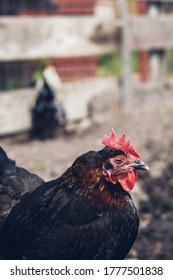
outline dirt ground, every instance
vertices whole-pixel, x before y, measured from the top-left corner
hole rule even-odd
[[[34,140],[30,140],[26,134],[18,136],[0,139],[0,144],[6,151],[8,156],[16,160],[18,166],[22,166],[39,175],[45,180],[53,179],[57,177],[81,154],[90,150],[98,150],[102,148],[101,139],[104,134],[108,134],[112,126],[116,133],[120,135],[125,132],[143,159],[150,166],[150,172],[141,172],[138,182],[132,194],[140,216],[140,227],[138,237],[127,259],[173,259],[173,148],[173,95],[170,89],[166,89],[161,93],[156,93],[146,98],[142,96],[137,100],[135,100],[135,105],[131,113],[125,116],[118,110],[114,102],[107,112],[100,113],[100,121],[84,131],[79,130],[72,134],[60,132],[56,138],[44,141]]]

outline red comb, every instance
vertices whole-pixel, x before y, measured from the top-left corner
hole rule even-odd
[[[102,143],[106,146],[111,147],[109,148],[119,149],[123,151],[127,154],[131,154],[133,156],[137,158],[140,158],[139,154],[138,154],[130,143],[130,140],[127,140],[126,142],[126,137],[124,133],[119,139],[118,139],[113,129],[112,129],[110,134],[109,136],[105,135],[102,140]]]

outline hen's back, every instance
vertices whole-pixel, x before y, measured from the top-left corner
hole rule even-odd
[[[4,150],[0,146],[0,226],[2,223],[6,218],[13,207],[20,199],[23,195],[25,193],[29,191],[33,190],[44,182],[40,177],[32,173],[31,173],[25,169],[20,167],[17,167],[15,161],[8,158],[8,157]]]

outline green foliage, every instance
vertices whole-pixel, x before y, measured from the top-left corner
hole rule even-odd
[[[167,73],[168,77],[172,77],[173,75],[173,48],[172,50],[168,50],[167,53]]]
[[[32,79],[35,83],[42,75],[43,70],[44,70],[48,63],[48,59],[41,59],[37,61],[36,68],[32,75]]]
[[[98,66],[99,64],[98,76],[102,76],[101,77],[114,75],[118,77],[122,76],[121,75],[121,54],[119,53],[114,54],[100,55],[98,58]],[[134,72],[138,72],[139,70],[139,64],[138,57],[138,53],[134,52],[132,54],[131,61],[132,71]]]
[[[135,73],[139,72],[139,56],[137,52],[133,52],[132,55],[131,59],[132,71]]]
[[[98,76],[102,76],[101,77],[113,75],[120,76],[121,62],[121,56],[118,54],[114,54],[116,55],[100,55],[98,58],[98,66],[99,64]]]

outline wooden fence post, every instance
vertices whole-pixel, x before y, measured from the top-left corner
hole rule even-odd
[[[146,82],[148,81],[148,69],[149,71],[148,62],[148,51],[146,50],[141,50],[143,51],[139,51],[139,63],[140,73],[140,77],[141,81],[145,83]],[[146,0],[145,1],[143,0],[144,1],[139,1],[137,2],[138,6],[138,14],[141,15],[145,15],[147,11],[147,7]]]
[[[128,20],[129,18],[128,14],[127,1],[125,0],[119,0],[118,5],[119,3],[119,8],[121,17],[123,22],[122,39],[122,53],[121,51],[122,57],[122,64],[121,62],[122,68],[122,90],[121,94],[122,106],[123,113],[126,114],[130,113],[132,107],[133,101],[132,91],[131,76],[131,44],[129,34],[130,36],[129,29],[129,24]]]
[[[155,50],[150,50],[149,53],[149,64],[150,82],[153,84],[160,85],[158,86],[163,85],[165,73],[165,53],[164,49],[159,49]],[[162,4],[156,1],[149,1],[151,2],[147,2],[148,8],[148,16],[152,17],[153,18],[158,18],[160,14],[160,5]]]

